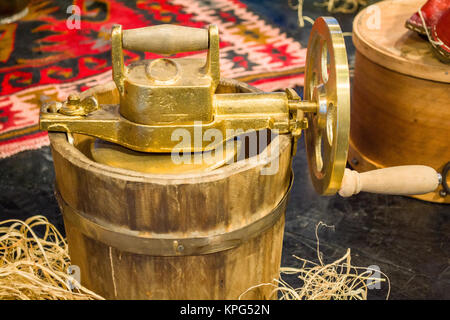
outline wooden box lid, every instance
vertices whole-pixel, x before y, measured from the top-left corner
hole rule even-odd
[[[355,18],[353,24],[353,43],[358,51],[372,61],[386,68],[401,73],[423,79],[432,80],[446,83],[450,83],[450,64],[445,64],[439,61],[434,55],[432,51],[431,44],[416,33],[409,30],[404,26],[407,19],[423,5],[426,0],[385,0],[370,6],[361,11]]]

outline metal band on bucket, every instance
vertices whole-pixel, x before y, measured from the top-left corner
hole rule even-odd
[[[114,225],[110,223],[98,220],[94,221],[86,214],[70,207],[62,197],[56,188],[55,194],[64,217],[64,219],[89,238],[99,241],[109,246],[125,252],[155,256],[183,256],[208,254],[223,251],[237,247],[247,240],[261,234],[275,224],[285,212],[288,198],[293,182],[293,176],[292,172],[289,187],[282,199],[272,211],[262,218],[242,228],[226,233],[219,234],[211,236],[187,238],[166,237],[157,238],[147,235],[141,231],[135,231]]]

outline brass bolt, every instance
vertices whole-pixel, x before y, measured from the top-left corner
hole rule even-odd
[[[73,93],[69,95],[67,99],[68,102],[76,102],[80,101],[80,99],[79,95],[78,95],[74,93]]]

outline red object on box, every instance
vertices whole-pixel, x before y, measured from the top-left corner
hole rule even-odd
[[[432,27],[431,35],[434,42],[432,44],[436,52],[439,56],[442,61],[449,63],[450,61],[450,7],[440,18],[438,22]]]
[[[428,0],[419,10],[421,11],[429,32],[432,26],[436,25],[438,21],[442,14],[450,8],[450,0]],[[406,23],[406,27],[421,34],[426,35],[426,31],[421,18],[419,12],[415,12]]]
[[[423,6],[406,21],[406,28],[427,36],[434,49],[436,54],[441,61],[448,63],[450,62],[450,0],[428,0]]]

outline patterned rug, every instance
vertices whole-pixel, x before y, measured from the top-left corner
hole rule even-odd
[[[221,45],[220,58],[222,77],[237,79],[267,91],[302,85],[306,50],[296,41],[269,24],[238,0],[83,0],[68,1],[54,0],[31,1],[27,15],[18,22],[0,26],[0,159],[24,150],[39,148],[49,143],[47,133],[39,131],[38,123],[40,106],[43,100],[64,100],[69,93],[82,90],[111,80],[111,67],[109,33],[114,24],[122,24],[124,29],[167,23],[206,28],[211,23],[219,26]],[[126,64],[141,59],[150,59],[158,56],[148,53],[125,51]],[[73,13],[80,15],[80,28],[69,29],[74,25]],[[179,54],[174,57],[180,57],[186,54]]]

